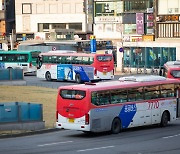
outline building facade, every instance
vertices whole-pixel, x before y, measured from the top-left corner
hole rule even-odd
[[[159,0],[155,2],[156,14],[157,12],[155,23],[156,21],[156,26],[157,30],[156,37],[159,38],[180,38],[180,0]]]
[[[48,33],[53,30],[63,30],[61,31],[68,30],[68,29],[81,37],[86,38],[88,34],[92,34],[92,14],[89,10],[88,12],[87,5],[92,6],[91,1],[89,0],[84,1],[82,0],[47,0],[35,0],[31,1],[27,0],[16,0],[15,10],[16,16],[16,32],[19,39],[23,39],[24,35],[26,38],[24,39],[49,39],[49,34],[45,35],[47,33]],[[62,38],[62,39],[66,37],[64,33],[62,33],[57,37]]]

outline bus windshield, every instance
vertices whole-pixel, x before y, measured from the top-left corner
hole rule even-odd
[[[180,70],[172,70],[171,73],[171,75],[175,78],[180,78]]]

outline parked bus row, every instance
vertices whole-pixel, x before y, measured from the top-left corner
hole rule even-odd
[[[159,124],[162,126],[166,126],[170,122],[176,120],[179,116],[179,107],[180,109],[179,100],[180,95],[179,92],[180,84],[179,80],[173,79],[168,79],[164,77],[160,76],[155,76],[152,75],[148,76],[143,76],[135,77],[131,76],[122,78],[118,81],[114,81],[99,83],[89,83],[77,85],[65,86],[61,86],[58,90],[56,113],[57,122],[56,123],[56,127],[62,129],[70,129],[77,130],[85,132],[97,132],[110,131],[115,134],[121,132],[122,128],[123,129],[140,126],[150,125],[155,124]]]

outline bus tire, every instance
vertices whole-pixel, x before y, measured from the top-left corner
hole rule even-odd
[[[113,134],[117,134],[121,132],[121,128],[122,128],[120,119],[119,118],[115,118],[112,123],[111,128],[111,133]]]
[[[47,81],[51,81],[51,76],[50,72],[46,72],[45,77]]]
[[[168,112],[166,111],[164,112],[163,113],[161,119],[161,121],[160,126],[163,127],[167,126],[168,125],[169,117],[170,119]]]
[[[76,82],[80,84],[81,83],[82,83],[81,77],[80,74],[76,74],[75,79]]]

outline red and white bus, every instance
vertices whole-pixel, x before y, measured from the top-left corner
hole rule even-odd
[[[62,80],[76,81],[77,83],[88,82],[94,80],[109,79],[113,79],[114,77],[114,62],[113,55],[111,54],[102,54],[82,53],[66,52],[68,53],[63,52],[51,52],[43,53],[39,56],[41,56],[41,63],[39,68],[37,71],[37,77],[39,78],[43,78],[49,81],[53,79]]]
[[[176,120],[179,115],[179,98],[178,93],[180,82],[179,80],[172,79],[168,79],[164,77],[151,75],[149,76],[144,76],[136,77],[132,76],[116,81],[105,82],[97,83],[88,83],[84,84],[67,86],[63,86],[59,87],[58,91],[56,112],[57,120],[56,124],[56,128],[77,130],[85,132],[97,132],[110,131],[115,134],[120,132],[123,129],[140,126],[156,124],[160,124],[162,126],[166,126],[170,122]]]
[[[163,69],[160,71],[162,71],[162,75],[168,78],[170,78],[179,79],[180,81],[180,61],[168,61],[170,62],[166,62],[164,65]]]

